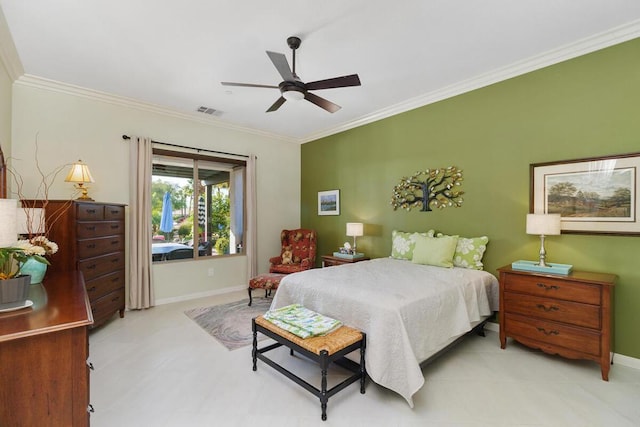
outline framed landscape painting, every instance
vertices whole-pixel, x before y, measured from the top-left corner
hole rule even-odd
[[[340,209],[339,190],[330,190],[328,191],[324,191],[318,192],[318,215],[339,215]]]
[[[530,164],[530,213],[550,213],[561,214],[561,229],[563,233],[587,234],[640,235],[640,223],[637,218],[639,206],[637,193],[640,186],[638,171],[640,164],[640,153],[534,164]]]

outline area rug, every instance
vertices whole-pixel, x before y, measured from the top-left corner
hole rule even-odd
[[[207,307],[197,308],[185,311],[186,315],[197,323],[202,328],[221,343],[229,350],[234,350],[238,348],[252,344],[253,337],[251,327],[251,319],[266,312],[269,308],[272,300],[265,298],[254,298],[251,306],[248,306],[248,299],[226,304]],[[266,338],[261,334],[257,338],[262,339]]]

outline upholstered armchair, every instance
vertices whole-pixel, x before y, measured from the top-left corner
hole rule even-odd
[[[296,229],[294,230],[282,230],[281,235],[281,252],[280,256],[270,258],[271,265],[269,272],[274,273],[288,274],[313,268],[316,256],[317,235],[314,230],[306,229]]]

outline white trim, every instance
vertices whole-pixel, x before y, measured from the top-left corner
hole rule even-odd
[[[636,369],[640,369],[640,359],[631,357],[616,353],[613,353],[613,360],[614,366],[619,365]],[[485,325],[485,329],[494,332],[499,333],[499,324],[494,322],[487,322]]]
[[[472,78],[413,98],[377,111],[371,114],[329,129],[310,135],[301,139],[301,143],[309,142],[386,118],[449,98],[552,65],[640,37],[640,19],[632,22],[563,46]]]
[[[246,285],[238,285],[235,286],[218,289],[213,290],[174,297],[159,299],[155,301],[156,306],[161,305],[190,300],[207,297],[225,294],[227,293],[245,290],[247,289]]]
[[[29,87],[57,92],[135,109],[191,121],[203,124],[240,132],[252,134],[263,137],[281,140],[286,142],[299,143],[298,139],[254,129],[236,125],[221,121],[215,117],[205,116],[200,113],[195,112],[191,113],[180,111],[159,105],[146,102],[122,96],[44,78],[28,74],[24,74],[15,81],[15,85]]]
[[[77,96],[99,100],[104,102],[189,120],[228,129],[300,144],[312,141],[361,126],[471,91],[605,48],[640,37],[640,19],[563,46],[458,83],[430,92],[382,109],[349,122],[300,138],[281,135],[224,122],[215,117],[203,117],[195,112],[187,113],[166,107],[137,100],[30,75],[24,73],[17,52],[13,55],[6,52],[6,43],[0,45],[0,56],[8,68],[13,68],[8,72],[16,79],[16,84],[61,92]],[[3,31],[9,29],[0,22],[0,36],[4,35]],[[14,52],[16,47],[11,43]]]

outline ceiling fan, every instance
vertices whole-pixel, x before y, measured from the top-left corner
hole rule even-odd
[[[306,83],[300,80],[296,72],[296,49],[298,49],[301,43],[301,39],[294,36],[287,38],[287,43],[293,52],[293,68],[290,68],[287,60],[284,54],[269,51],[265,51],[284,80],[278,86],[242,83],[226,82],[221,82],[222,85],[229,86],[251,87],[264,88],[272,88],[279,89],[281,93],[280,97],[266,112],[274,112],[288,100],[298,100],[305,99],[331,113],[338,111],[342,107],[310,92],[310,90],[316,90],[354,86],[359,86],[361,85],[358,75],[354,74]]]

